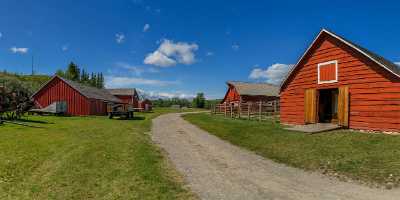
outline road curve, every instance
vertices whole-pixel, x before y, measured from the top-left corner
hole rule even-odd
[[[192,125],[181,118],[181,114],[165,114],[153,120],[152,131],[152,140],[167,152],[170,159],[177,169],[184,177],[189,187],[202,199],[222,200],[249,199],[255,200],[260,199],[289,200],[293,199],[316,200],[337,200],[341,199],[346,200],[352,199],[369,200],[400,199],[400,190],[375,189],[353,183],[341,182],[316,173],[312,173],[273,162],[246,150],[240,148],[218,138]]]

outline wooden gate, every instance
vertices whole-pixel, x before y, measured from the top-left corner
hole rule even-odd
[[[305,91],[305,95],[304,99],[305,99],[304,105],[305,121],[306,124],[312,123],[316,123],[317,121],[317,93],[316,89],[306,89]]]
[[[339,87],[338,102],[338,125],[346,127],[350,126],[349,125],[349,87],[347,86],[341,86],[343,87]]]

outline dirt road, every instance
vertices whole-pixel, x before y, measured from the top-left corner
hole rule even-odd
[[[230,144],[192,125],[181,118],[179,114],[165,114],[153,120],[152,138],[156,143],[168,153],[168,157],[174,164],[179,172],[183,174],[190,188],[202,199],[222,200],[247,199],[272,199],[276,200],[297,199],[302,199],[312,200],[314,199],[333,200],[344,199],[342,200],[356,199],[369,200],[400,199],[400,190],[394,190],[374,189],[356,184],[352,183],[341,182],[335,179],[331,179],[318,173],[312,173],[273,162],[253,153]]]

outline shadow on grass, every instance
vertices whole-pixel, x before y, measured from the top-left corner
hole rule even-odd
[[[32,123],[47,124],[55,124],[52,122],[43,121],[39,120],[25,119],[19,119],[15,121],[20,122],[27,122]]]
[[[128,118],[124,117],[114,118],[117,120],[143,120],[147,119],[143,116],[135,116],[132,118]]]

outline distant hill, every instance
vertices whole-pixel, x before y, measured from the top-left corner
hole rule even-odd
[[[15,74],[4,72],[0,72],[0,85],[4,83],[4,84],[11,83],[9,82],[17,83],[25,88],[29,90],[30,93],[33,93],[39,89],[42,85],[48,81],[51,77],[47,75],[31,75]]]

